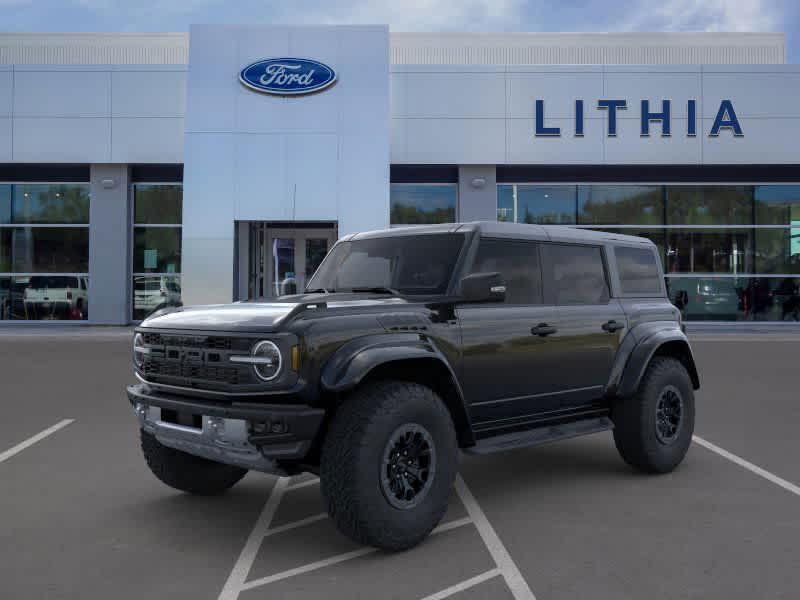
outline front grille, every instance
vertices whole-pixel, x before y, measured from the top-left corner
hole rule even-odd
[[[197,388],[220,389],[256,383],[251,366],[232,363],[228,360],[231,354],[249,353],[252,339],[238,337],[170,334],[155,332],[142,332],[145,346],[150,349],[150,353],[144,355],[141,371],[146,381]]]

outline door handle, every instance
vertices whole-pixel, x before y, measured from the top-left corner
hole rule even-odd
[[[531,334],[537,335],[543,337],[553,334],[557,332],[557,328],[546,323],[541,323],[536,326],[531,328]]]
[[[615,332],[624,328],[626,326],[622,323],[617,322],[614,320],[610,320],[601,326],[604,331],[611,333]]]

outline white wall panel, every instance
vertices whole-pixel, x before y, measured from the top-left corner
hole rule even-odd
[[[109,118],[35,118],[15,117],[13,128],[13,157],[15,161],[26,162],[73,162],[78,163],[111,162],[111,123]]]
[[[235,219],[240,220],[286,220],[290,219],[286,173],[286,135],[278,133],[274,134],[235,134],[235,156],[234,189],[230,191],[235,204]]]
[[[8,162],[12,160],[12,120],[9,118],[0,117],[0,162]]]
[[[534,119],[507,119],[507,162],[514,164],[575,164],[579,163],[598,164],[603,163],[603,144],[605,128],[605,120],[596,118],[586,119],[584,127],[585,137],[574,137],[574,123],[572,118],[549,120],[548,126],[560,127],[562,131],[561,137],[534,137],[535,126]]]
[[[303,134],[287,136],[287,171],[288,195],[287,202],[288,220],[336,220],[338,213],[337,209],[338,179],[337,175],[338,165],[338,143],[336,134]]]
[[[8,117],[12,115],[13,99],[13,75],[10,66],[0,66],[0,117]]]
[[[640,119],[617,119],[617,136],[605,138],[605,152],[604,163],[609,164],[701,164],[702,136],[690,137],[686,135],[687,120],[672,117],[671,122],[671,137],[662,137],[660,123],[651,124],[649,137],[640,137]]]
[[[628,107],[624,117],[640,119],[642,100],[649,100],[649,109],[650,113],[661,112],[664,100],[670,100],[671,118],[687,118],[687,100],[692,99],[697,101],[696,115],[700,115],[702,97],[701,78],[698,68],[695,73],[675,72],[606,72],[603,99],[626,99]],[[596,112],[597,98],[594,98],[588,109]]]
[[[112,115],[116,117],[182,117],[185,113],[186,89],[186,71],[115,71],[111,73],[112,81]]]
[[[191,34],[192,38],[186,88],[186,132],[217,132],[232,131],[235,125],[235,113],[233,106],[237,92],[239,91],[238,72],[244,65],[239,65],[236,37],[227,32],[228,27],[202,26],[193,26]]]
[[[110,112],[110,71],[28,71],[16,70],[14,78],[14,115],[21,117],[85,117],[108,116]]]
[[[187,133],[185,135],[184,166],[184,182],[183,237],[221,238],[233,234],[235,177],[235,135],[229,132],[217,133]],[[187,203],[187,198],[191,198],[191,203]]]
[[[184,119],[180,117],[155,117],[123,118],[112,118],[112,162],[119,163],[178,163],[183,162],[183,127]]]
[[[707,136],[714,119],[704,119],[702,124],[703,162],[707,164],[797,164],[800,160],[800,153],[797,140],[800,136],[800,118],[783,119],[779,118],[762,118],[746,120],[740,118],[744,136],[735,138],[730,130],[722,130],[717,138]]]
[[[503,163],[505,158],[505,119],[453,119],[405,119],[406,139],[406,162],[411,163],[478,164]]]
[[[703,90],[705,102],[702,115],[713,119],[716,115],[722,99],[732,99],[735,112],[740,120],[749,117],[800,117],[800,71],[791,71],[785,72],[760,73],[756,72],[734,73],[703,73]]]
[[[601,70],[587,72],[582,70],[575,72],[512,72],[507,75],[507,89],[508,117],[513,118],[533,118],[535,114],[535,99],[544,99],[545,122],[549,127],[549,119],[556,118],[574,117],[575,99],[584,99],[584,113],[586,117],[591,117],[598,98],[603,97],[603,79]]]
[[[459,72],[440,72],[428,73],[414,72],[406,74],[405,83],[406,87],[406,114],[393,113],[397,116],[457,118],[502,118],[505,114],[505,73]]]

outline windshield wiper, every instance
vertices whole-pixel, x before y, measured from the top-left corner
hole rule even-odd
[[[390,294],[395,296],[399,296],[400,292],[395,289],[383,286],[376,286],[372,287],[357,287],[351,288],[350,292],[357,293],[379,293]]]
[[[331,293],[335,291],[334,289],[327,289],[323,287],[319,287],[321,288],[309,289],[305,290],[305,293]]]

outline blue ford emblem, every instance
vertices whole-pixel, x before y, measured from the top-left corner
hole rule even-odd
[[[320,91],[332,85],[336,80],[336,72],[325,64],[313,60],[294,58],[274,58],[257,61],[243,68],[240,73],[239,78],[242,83],[253,90],[278,95],[300,95]]]

